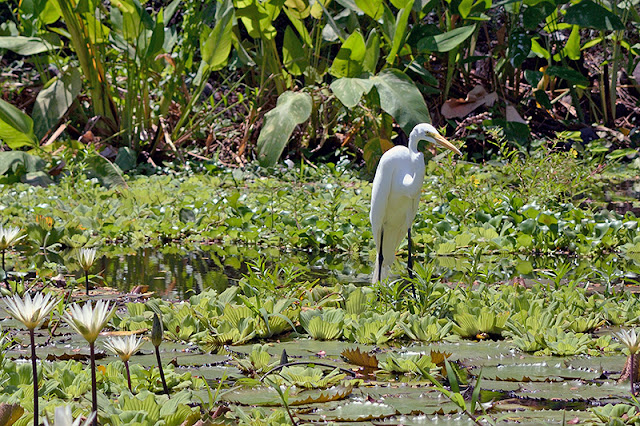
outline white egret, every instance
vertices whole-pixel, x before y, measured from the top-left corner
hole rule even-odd
[[[384,153],[379,162],[373,182],[370,217],[377,256],[372,283],[384,280],[388,276],[390,268],[394,260],[396,251],[406,233],[408,240],[408,266],[409,276],[412,277],[411,232],[411,226],[417,212],[425,173],[425,166],[423,154],[418,151],[418,141],[423,140],[448,149],[460,155],[460,151],[439,133],[431,124],[422,123],[415,126],[409,137],[408,147],[402,146],[396,146]]]

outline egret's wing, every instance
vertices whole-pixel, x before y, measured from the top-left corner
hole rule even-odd
[[[380,235],[384,219],[388,206],[388,202],[391,189],[393,168],[389,167],[389,162],[382,158],[377,168],[373,183],[372,192],[370,216],[370,220],[372,227],[374,241],[377,247],[380,242]]]

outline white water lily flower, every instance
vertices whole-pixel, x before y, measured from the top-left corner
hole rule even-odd
[[[640,333],[636,333],[635,328],[630,330],[620,330],[618,333],[614,333],[614,336],[624,344],[629,350],[630,354],[636,354],[640,348]]]
[[[78,255],[78,260],[80,264],[84,271],[88,271],[93,265],[95,261],[97,250],[94,248],[80,248]]]
[[[74,422],[71,409],[69,406],[60,406],[55,408],[54,420],[54,424],[50,426],[53,426],[86,426],[90,425],[94,418],[96,414],[95,412],[90,415],[85,421],[81,423],[82,418],[78,417]],[[48,420],[45,418],[44,423],[45,426],[49,426]]]
[[[45,295],[38,293],[32,299],[30,293],[25,293],[24,298],[20,298],[18,295],[3,298],[7,311],[11,316],[24,324],[29,330],[33,330],[43,322],[58,302],[58,299],[49,293]]]
[[[17,227],[5,227],[0,224],[0,250],[5,250],[14,245],[18,241],[27,235],[19,236],[21,229]]]
[[[81,335],[91,344],[95,342],[99,334],[106,325],[114,312],[113,308],[110,309],[110,303],[100,300],[93,307],[90,301],[85,303],[82,307],[76,303],[72,304],[69,308],[69,312],[65,312],[63,318],[75,331]]]
[[[120,357],[123,362],[128,362],[132,355],[136,353],[142,345],[143,341],[142,338],[138,338],[134,335],[130,335],[127,337],[122,338],[120,337],[112,337],[103,345],[114,354]]]

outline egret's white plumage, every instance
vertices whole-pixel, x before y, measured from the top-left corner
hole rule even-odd
[[[395,257],[395,252],[405,235],[410,232],[410,228],[417,212],[425,173],[425,166],[423,154],[418,151],[418,142],[422,140],[439,145],[455,152],[460,155],[460,151],[442,136],[438,132],[431,124],[422,123],[415,126],[410,135],[408,146],[396,146],[384,153],[379,162],[373,183],[370,216],[377,256],[372,282],[382,281],[388,276],[391,265]]]

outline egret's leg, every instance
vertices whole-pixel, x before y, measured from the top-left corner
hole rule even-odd
[[[409,227],[408,230],[408,264],[407,262],[408,270],[408,275],[410,279],[413,278],[413,267],[412,248],[411,227]]]
[[[383,237],[384,233],[381,229],[380,242],[380,243],[378,255],[378,282],[381,282],[381,277],[383,258]]]
[[[408,269],[408,273],[409,279],[413,279],[413,267],[412,248],[411,227],[409,227],[408,230],[408,264],[407,262]],[[416,298],[416,293],[414,284],[411,281],[411,287],[414,298]]]

